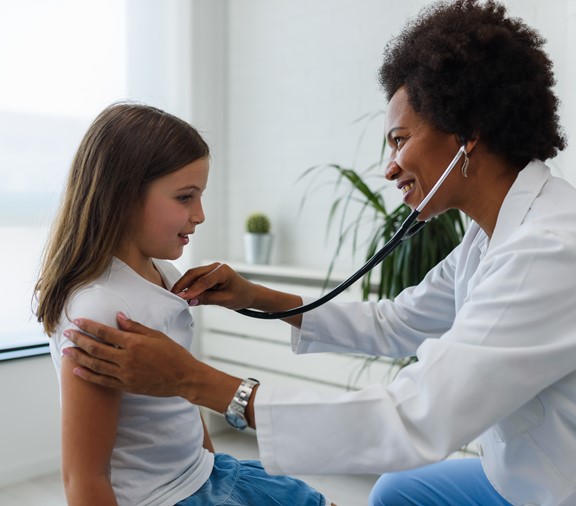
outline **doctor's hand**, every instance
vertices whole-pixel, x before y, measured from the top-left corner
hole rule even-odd
[[[189,351],[172,340],[164,334],[127,319],[122,313],[118,313],[117,321],[120,329],[111,327],[86,319],[78,319],[73,322],[81,331],[69,329],[65,331],[67,336],[78,348],[64,348],[63,353],[79,365],[72,371],[78,376],[93,383],[134,393],[160,397],[179,396],[197,405],[201,405],[221,413],[225,411],[240,384],[241,380],[216,369],[194,358]],[[247,415],[250,426],[254,428],[253,405],[250,404]],[[90,334],[103,342],[98,341],[82,332]]]
[[[253,283],[242,277],[226,264],[214,263],[213,264],[188,270],[180,280],[172,287],[172,292],[189,301],[189,305],[208,304],[219,305],[232,310],[251,308],[271,312],[283,311],[301,306],[303,302],[300,296],[268,288],[262,285]],[[301,327],[302,316],[298,315],[283,320],[296,327]]]
[[[215,263],[205,266],[189,269],[172,288],[172,292],[187,300],[191,306],[198,305],[217,305],[234,310],[254,307],[257,292],[261,287],[247,280],[238,274],[228,265],[219,263]]]
[[[79,348],[66,348],[62,352],[80,366],[74,369],[75,374],[86,380],[103,386],[115,388],[138,394],[158,396],[182,396],[184,391],[183,379],[200,364],[187,350],[162,333],[127,319],[120,312],[117,319],[119,330],[87,319],[79,319],[74,322],[81,330],[98,338],[101,342],[79,331],[72,329],[66,330],[65,335]]]

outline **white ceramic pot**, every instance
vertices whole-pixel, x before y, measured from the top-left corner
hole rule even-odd
[[[270,256],[272,243],[272,234],[267,234],[245,233],[244,236],[244,241],[245,259],[248,264],[268,264],[270,260]]]

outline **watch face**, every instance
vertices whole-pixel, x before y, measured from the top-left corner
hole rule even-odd
[[[240,413],[234,410],[229,408],[226,413],[225,416],[226,421],[233,427],[237,429],[242,430],[247,427],[247,422],[244,416]]]

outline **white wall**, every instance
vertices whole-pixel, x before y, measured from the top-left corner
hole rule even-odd
[[[362,115],[386,108],[376,77],[383,48],[392,35],[398,32],[408,16],[414,16],[427,1],[364,0],[358,3],[345,0],[315,0],[308,2],[284,0],[243,0],[225,2],[228,12],[219,19],[227,25],[227,55],[212,51],[210,40],[204,46],[204,60],[214,58],[228,62],[219,77],[228,83],[224,92],[219,81],[214,91],[195,97],[203,103],[226,102],[225,131],[216,135],[225,149],[213,169],[206,198],[209,206],[218,205],[217,221],[212,221],[209,208],[206,224],[200,228],[194,243],[195,258],[242,259],[243,221],[252,210],[262,209],[271,215],[276,242],[273,255],[274,263],[324,269],[333,255],[335,236],[325,240],[326,221],[333,196],[331,187],[318,188],[299,213],[301,198],[312,180],[296,181],[309,166],[326,162],[353,163],[361,127],[353,122]],[[576,60],[571,52],[576,31],[576,0],[506,0],[509,10],[540,30],[548,42],[547,47],[555,62],[559,94],[563,101],[562,120],[568,134],[576,134],[575,100],[569,90],[576,76]],[[370,130],[359,159],[364,166],[377,158],[382,121]],[[576,173],[569,162],[576,152],[573,146],[556,160],[556,167],[571,181],[576,183]],[[338,264],[343,271],[360,263],[360,257],[352,261],[349,256]],[[399,203],[399,197],[391,187],[388,197],[391,207]]]
[[[211,152],[211,169],[204,201],[206,224],[198,227],[192,245],[178,264],[184,269],[203,259],[210,258],[219,252],[219,259],[227,248],[228,236],[229,189],[227,164],[225,163],[228,127],[228,0],[200,0],[192,3],[191,47],[192,51],[191,80],[193,84],[191,88],[191,108],[190,113],[193,125],[197,128],[209,144]]]
[[[56,375],[49,355],[5,362],[0,362],[0,397],[2,404],[0,411],[0,487],[6,484],[25,480],[32,476],[41,475],[58,470],[60,466],[60,429],[59,396]]]
[[[385,108],[385,102],[377,81],[377,72],[386,40],[404,21],[406,11],[413,12],[418,2],[384,2],[380,0],[356,2],[325,0],[302,2],[256,0],[230,4],[228,161],[230,207],[228,216],[230,231],[229,256],[242,259],[241,238],[245,216],[254,209],[262,209],[271,215],[275,235],[274,262],[310,267],[325,267],[333,254],[335,235],[326,243],[325,228],[333,192],[332,187],[325,187],[308,198],[300,213],[301,198],[313,179],[297,180],[311,166],[328,162],[352,164],[363,125],[353,123],[361,116]],[[374,162],[378,158],[382,120],[369,133],[358,167]]]

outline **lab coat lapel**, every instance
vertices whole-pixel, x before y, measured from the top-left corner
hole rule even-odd
[[[505,198],[499,213],[496,225],[488,246],[488,251],[497,246],[508,238],[521,224],[524,220],[533,202],[541,191],[543,186],[550,177],[550,169],[542,162],[537,160],[529,163],[519,174]]]

